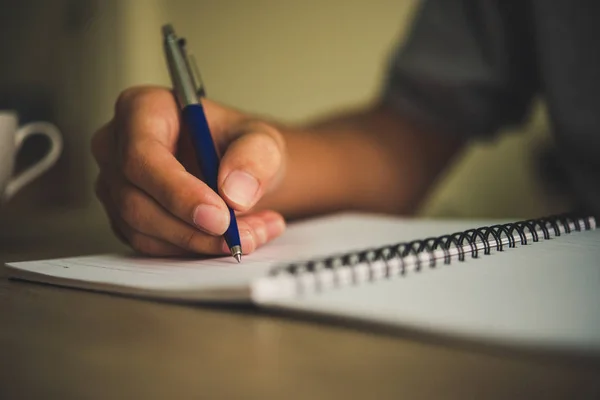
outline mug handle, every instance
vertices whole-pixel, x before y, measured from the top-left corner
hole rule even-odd
[[[52,167],[59,157],[62,151],[63,143],[61,134],[57,127],[50,123],[46,122],[32,122],[20,127],[15,136],[15,148],[17,153],[27,137],[36,134],[41,134],[47,137],[50,141],[50,148],[46,155],[40,160],[19,174],[11,179],[6,187],[3,200],[7,201],[18,191]]]

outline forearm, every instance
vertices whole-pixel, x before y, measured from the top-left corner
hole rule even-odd
[[[356,210],[408,214],[414,212],[439,174],[461,147],[461,140],[448,136],[438,135],[418,129],[386,108],[379,106],[366,110],[350,113],[318,122],[302,129],[282,129],[286,144],[287,162],[283,181],[276,190],[266,196],[261,205],[278,210],[288,217],[311,215],[342,210]]]

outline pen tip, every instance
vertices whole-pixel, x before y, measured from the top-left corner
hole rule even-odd
[[[240,245],[236,245],[231,247],[231,252],[232,256],[238,261],[236,262],[241,263],[242,249]]]

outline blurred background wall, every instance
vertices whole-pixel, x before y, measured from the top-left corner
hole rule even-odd
[[[301,122],[346,107],[369,102],[378,94],[389,55],[402,38],[410,22],[417,0],[51,0],[0,0],[0,21],[3,33],[0,43],[0,108],[17,107],[30,119],[42,118],[56,122],[65,134],[66,152],[54,171],[33,184],[0,209],[1,231],[30,230],[50,232],[82,224],[104,226],[104,217],[93,195],[93,182],[96,170],[89,152],[89,141],[93,131],[110,118],[114,101],[121,89],[138,84],[170,84],[161,48],[160,26],[171,21],[179,33],[189,39],[189,47],[196,57],[210,97],[238,108],[292,122]],[[550,211],[556,206],[545,200],[532,167],[532,149],[547,141],[544,109],[540,104],[533,113],[530,123],[519,132],[511,132],[496,142],[473,146],[441,181],[422,211],[426,216],[469,217],[506,217],[537,216]],[[29,156],[39,150],[31,147]]]

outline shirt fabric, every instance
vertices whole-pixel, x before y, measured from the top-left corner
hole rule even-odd
[[[502,129],[522,123],[528,115],[533,97],[542,96],[546,104],[562,166],[581,205],[596,214],[600,214],[600,161],[597,156],[600,145],[600,53],[597,39],[600,35],[600,2],[593,0],[572,1],[566,0],[422,0],[420,4],[406,40],[398,49],[391,61],[389,77],[385,87],[384,100],[399,111],[443,134],[461,135],[474,139],[491,139]]]

